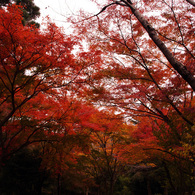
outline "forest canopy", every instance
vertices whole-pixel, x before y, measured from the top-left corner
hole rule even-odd
[[[39,8],[31,1],[16,1],[12,5],[5,1],[0,1],[0,112],[0,191],[4,194],[41,194],[83,194],[116,195],[120,194],[131,195],[173,194],[177,195],[192,194],[195,189],[195,124],[195,100],[194,96],[195,86],[195,65],[194,2],[185,0],[165,0],[159,1],[147,0],[108,0],[102,1],[94,0],[100,11],[93,16],[81,11],[77,17],[72,16],[66,21],[72,23],[73,33],[68,35],[48,18],[40,30],[33,20],[39,16]]]

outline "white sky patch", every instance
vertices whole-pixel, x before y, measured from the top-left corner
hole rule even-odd
[[[81,10],[85,11],[88,13],[94,14],[98,12],[99,10],[96,5],[96,4],[89,0],[55,0],[57,1],[51,0],[34,0],[35,5],[37,5],[40,9],[41,15],[39,19],[37,20],[40,24],[42,20],[42,18],[46,18],[44,17],[49,16],[53,23],[54,22],[58,26],[66,28],[69,28],[70,24],[67,23],[66,19],[71,16],[76,15],[78,15],[78,11]]]

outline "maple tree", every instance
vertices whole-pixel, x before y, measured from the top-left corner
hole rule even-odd
[[[10,4],[16,3],[15,4],[23,6],[23,7],[20,8],[23,10],[23,21],[22,21],[24,25],[26,25],[35,24],[37,28],[38,27],[41,25],[35,21],[36,18],[40,16],[40,9],[39,7],[35,5],[33,0],[16,0],[12,1],[8,0],[1,0],[0,3],[0,7],[7,6]]]
[[[88,44],[88,53],[98,59],[93,69],[88,74],[88,82],[80,89],[84,98],[101,106],[114,107],[126,118],[135,123],[138,128],[135,138],[138,136],[137,143],[128,145],[132,156],[137,147],[137,151],[151,151],[148,153],[143,152],[140,162],[145,158],[149,157],[152,153],[162,162],[166,161],[167,177],[176,178],[178,178],[178,172],[185,187],[177,183],[172,185],[174,191],[181,194],[189,190],[193,190],[194,173],[193,169],[194,165],[194,132],[193,128],[194,124],[194,87],[195,83],[194,78],[194,46],[193,21],[194,7],[186,1],[133,1],[126,0],[116,1],[109,1],[103,2],[96,1],[100,8],[100,12],[93,16],[86,15],[82,11],[78,20],[70,18],[75,26],[75,33],[78,33]],[[183,173],[190,181],[189,183],[184,181]],[[173,163],[176,169],[172,171]],[[180,173],[175,170],[182,170]],[[139,160],[139,154],[136,154]]]
[[[193,70],[191,73],[190,69],[185,66],[182,62],[178,61],[165,44],[160,38],[157,31],[156,30],[150,23],[144,15],[142,15],[143,10],[139,11],[139,10],[134,3],[130,0],[112,1],[112,0],[107,2],[108,4],[102,8],[102,10],[97,14],[95,15],[97,16],[105,10],[111,6],[116,5],[121,5],[119,6],[130,8],[131,12],[140,23],[144,29],[145,29],[149,36],[158,48],[164,55],[170,64],[182,77],[192,88],[195,92],[195,83],[194,74]],[[166,39],[170,40],[175,41],[177,44],[183,46],[191,55],[194,59],[194,56],[192,52],[188,48],[188,47],[184,41],[185,39],[184,35],[181,29],[181,25],[178,20],[176,14],[176,8],[174,11],[174,6],[175,6],[173,1],[165,2],[167,1],[162,1],[162,4],[168,6],[172,13],[171,14],[173,15],[172,18],[176,24],[178,29],[176,30],[178,31],[180,35],[181,41],[178,41],[174,39],[172,39],[163,34]],[[147,2],[143,1],[143,6],[147,6],[149,4],[147,0]],[[152,6],[158,5],[152,1],[149,2],[154,5]],[[181,3],[183,3],[182,0]]]
[[[177,1],[137,1],[123,0],[115,1],[107,0],[102,6],[100,2],[100,12],[92,17],[86,17],[84,13],[80,11],[79,22],[72,18],[75,28],[74,34],[70,36],[64,34],[61,29],[47,19],[46,24],[42,29],[38,29],[33,25],[23,26],[22,21],[22,11],[20,6],[13,5],[0,10],[0,144],[1,168],[6,171],[9,159],[15,159],[24,149],[28,149],[27,155],[32,154],[35,149],[39,151],[39,169],[50,174],[51,179],[55,180],[53,189],[58,194],[62,193],[65,182],[70,184],[66,189],[76,188],[87,193],[91,190],[98,189],[102,192],[113,194],[115,184],[119,176],[123,176],[123,168],[127,165],[135,170],[163,169],[166,174],[165,184],[172,194],[182,194],[194,190],[194,164],[195,160],[194,135],[195,102],[194,95],[194,65],[193,2],[181,0]],[[41,194],[41,185],[38,190]],[[83,45],[83,41],[88,44]]]
[[[69,104],[65,102],[65,106],[61,106],[61,112],[65,114],[60,119],[60,127],[58,124],[53,128],[53,124],[50,128],[58,131],[53,131],[53,135],[51,135],[56,142],[51,141],[41,143],[38,148],[42,153],[42,163],[41,167],[45,169],[52,174],[52,177],[56,178],[59,192],[61,191],[63,186],[70,184],[67,188],[72,190],[76,189],[80,189],[88,190],[99,187],[97,188],[105,191],[104,186],[112,195],[114,184],[121,171],[122,165],[118,159],[119,150],[118,149],[121,144],[125,145],[126,140],[129,139],[128,136],[129,131],[127,130],[128,126],[124,124],[122,118],[118,117],[116,118],[115,114],[107,113],[99,111],[91,105],[80,104],[80,102],[75,101]],[[99,178],[104,176],[105,186]],[[64,100],[65,99],[59,104],[62,105]],[[66,105],[68,109],[65,110]]]
[[[94,115],[100,112],[92,106],[86,105],[80,101],[76,95],[77,91],[86,79],[85,72],[97,59],[91,60],[91,56],[84,52],[79,53],[79,59],[75,60],[73,53],[75,43],[74,39],[64,35],[59,28],[49,21],[43,29],[38,29],[34,26],[23,26],[22,21],[22,13],[20,6],[12,5],[0,10],[0,45],[1,49],[0,58],[0,106],[1,110],[0,131],[0,137],[1,171],[6,169],[9,164],[9,159],[15,159],[21,150],[22,151],[27,148],[29,156],[32,150],[38,150],[41,156],[39,157],[41,161],[40,169],[57,179],[57,190],[59,194],[61,190],[61,182],[65,174],[74,175],[79,170],[69,171],[69,167],[76,167],[77,159],[81,153],[89,153],[90,144],[94,141],[91,136],[89,129],[96,131],[103,131],[102,127],[104,120],[97,122],[99,118],[94,119]],[[85,174],[82,170],[83,178],[86,179]],[[108,126],[109,121],[107,118],[106,122]],[[42,191],[40,185],[38,191]]]
[[[85,181],[87,178],[86,188],[90,191],[96,189],[99,193],[106,194],[113,194],[116,181],[123,172],[125,165],[121,159],[124,158],[120,154],[120,145],[126,146],[130,141],[129,129],[134,127],[128,126],[124,123],[122,118],[113,113],[113,109],[106,112],[104,111],[97,111],[93,113],[87,121],[83,123],[84,120],[81,120],[81,123],[84,128],[84,132],[89,135],[88,148],[89,151],[86,153],[81,153],[78,158],[78,163],[81,168],[81,173],[85,175]]]
[[[84,67],[84,64],[78,63],[76,64],[72,53],[75,42],[69,36],[65,36],[60,29],[49,21],[47,25],[44,29],[40,30],[32,26],[23,26],[22,21],[22,12],[18,6],[12,5],[6,9],[0,9],[0,46],[1,50],[0,57],[0,113],[1,117],[0,122],[0,144],[1,161],[3,161],[16,152],[30,144],[48,140],[49,136],[48,132],[52,132],[57,125],[70,105],[66,97],[69,90],[69,85],[75,81],[81,71]],[[59,111],[63,104],[63,112]]]

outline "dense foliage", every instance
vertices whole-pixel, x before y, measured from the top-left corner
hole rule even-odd
[[[15,1],[9,0],[0,0],[0,7],[7,6],[10,4],[15,3],[16,5],[20,5],[22,6],[21,8],[23,11],[23,21],[22,21],[24,25],[31,24],[37,25],[35,26],[38,27],[41,25],[35,21],[38,16],[39,18],[40,14],[40,9],[39,7],[35,5],[33,0],[13,0]]]
[[[194,144],[195,130],[194,120],[195,116],[194,81],[195,64],[194,49],[195,44],[194,29],[194,7],[193,2],[184,0],[140,1],[120,0],[116,1],[108,0],[103,3],[95,0],[101,11],[94,16],[89,16],[81,11],[79,17],[69,19],[74,26],[74,32],[71,36],[66,34],[48,19],[41,30],[32,25],[24,25],[24,11],[21,5],[10,5],[0,9],[0,184],[0,194],[83,194],[116,195],[170,194],[181,195],[192,193],[195,188],[195,148]],[[35,16],[29,17],[29,22]],[[6,2],[0,4],[5,6]]]

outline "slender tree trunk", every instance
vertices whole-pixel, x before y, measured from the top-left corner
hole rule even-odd
[[[60,174],[58,174],[57,183],[57,195],[61,195],[61,178]]]
[[[172,183],[172,179],[168,168],[166,163],[164,162],[163,161],[163,166],[165,170],[168,180],[173,191],[173,193],[172,191],[173,195],[177,195],[177,193],[176,186],[175,188],[173,181]]]
[[[195,1],[193,0],[186,0],[187,2],[194,6],[195,6]]]
[[[110,193],[108,194],[113,195],[114,185],[114,180],[112,178],[110,181]]]
[[[147,177],[147,191],[148,195],[152,195],[151,187],[149,179]]]
[[[0,170],[1,172],[1,168],[4,163],[5,157],[5,155],[4,142],[3,137],[2,126],[0,126]]]
[[[156,45],[161,51],[172,66],[182,77],[192,88],[195,92],[195,78],[193,74],[188,70],[187,69],[182,63],[177,60],[176,59],[166,46],[161,40],[158,35],[156,31],[152,26],[145,18],[135,7],[131,1],[132,0],[121,0],[121,2],[125,3],[131,10],[134,15],[146,30],[150,37]],[[192,0],[188,0],[188,2],[192,2]]]
[[[87,186],[85,195],[88,195],[89,193],[89,188]]]
[[[41,177],[38,184],[37,189],[38,193],[36,194],[41,195],[42,195],[42,190],[43,184],[46,178],[46,170],[45,168],[41,175],[40,177]]]

